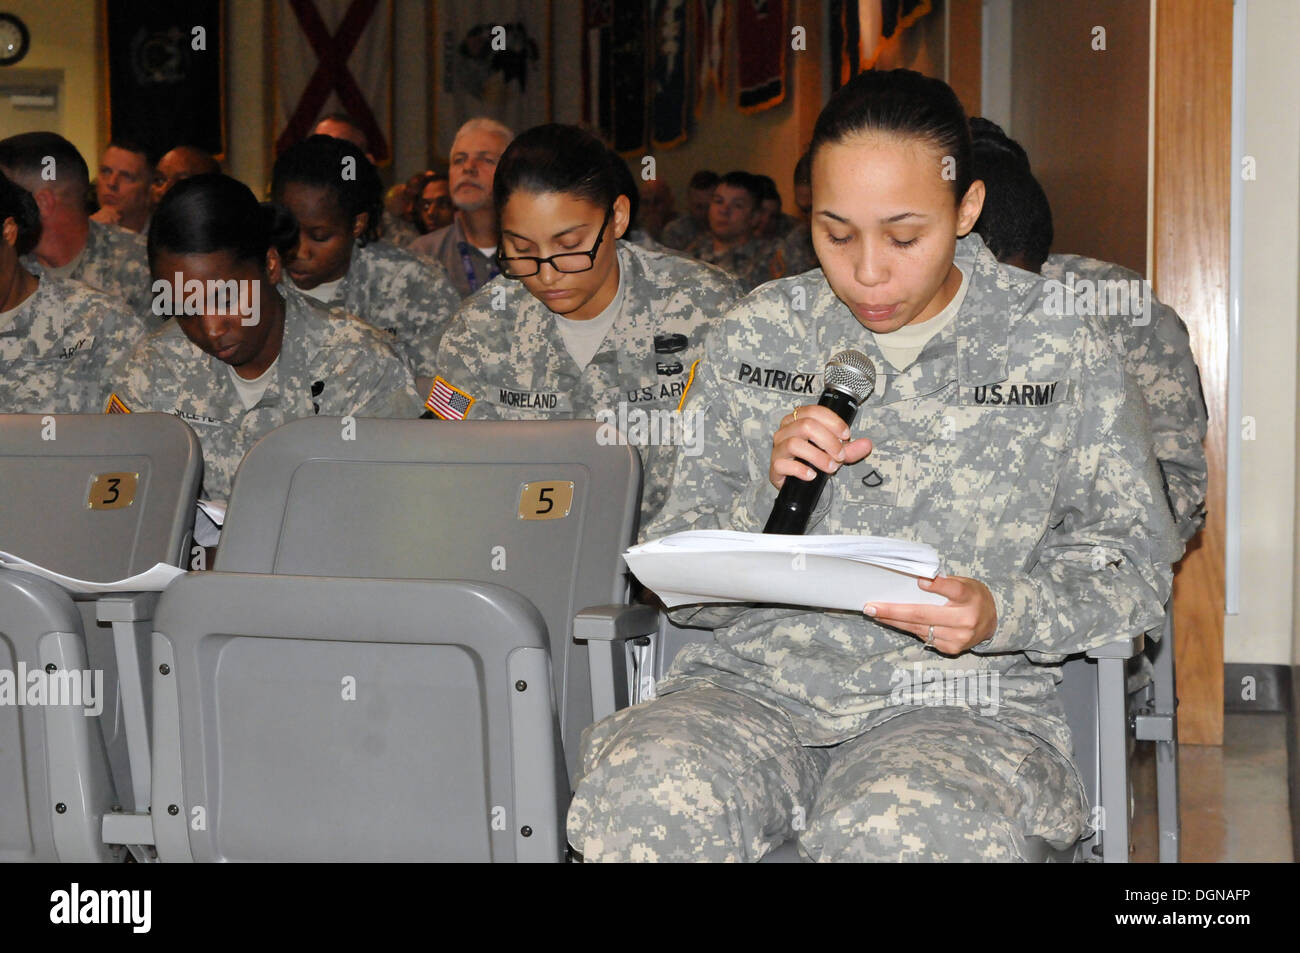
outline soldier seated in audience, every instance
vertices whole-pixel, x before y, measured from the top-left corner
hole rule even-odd
[[[313,128],[312,135],[321,135],[350,142],[358,148],[373,165],[374,161],[367,134],[357,122],[345,113],[333,112],[320,119]],[[374,225],[376,238],[398,247],[406,247],[418,236],[410,220],[390,212],[387,208],[381,208],[380,216]]]
[[[771,263],[774,252],[771,244],[755,235],[763,191],[756,177],[742,171],[733,171],[722,177],[715,189],[709,212],[709,228],[687,247],[686,254],[697,259],[720,267],[735,277],[746,292],[772,278]]]
[[[914,602],[864,601],[863,612],[818,609],[815,578],[804,605],[684,605],[670,612],[677,624],[713,629],[713,639],[682,648],[652,701],[620,710],[585,730],[567,828],[569,843],[587,860],[754,860],[791,838],[805,859],[821,861],[1018,861],[1030,858],[1029,837],[1066,849],[1088,831],[1089,813],[1057,684],[1064,657],[1148,631],[1162,621],[1177,542],[1142,416],[1108,336],[1082,316],[1053,314],[1044,280],[1000,264],[971,230],[980,213],[984,185],[972,176],[969,126],[955,93],[940,80],[900,70],[862,72],[835,93],[817,120],[812,143],[813,233],[822,269],[768,283],[739,302],[713,329],[683,410],[702,415],[704,454],[679,456],[668,499],[645,535],[654,538],[686,529],[760,531],[786,481],[828,474],[819,500],[807,516],[809,533],[883,535],[928,544],[941,557],[940,575],[919,581]],[[877,367],[878,381],[851,424],[788,384],[849,347]]]
[[[271,204],[260,205],[246,186],[224,175],[200,175],[176,184],[157,209],[147,243],[159,310],[171,311],[174,320],[140,341],[116,370],[106,412],[156,411],[177,414],[196,431],[204,453],[203,496],[214,501],[228,498],[236,468],[253,443],[288,420],[315,415],[350,417],[343,426],[363,426],[358,417],[416,417],[419,403],[408,366],[393,349],[388,336],[341,310],[330,308],[280,283],[282,265],[276,247],[293,247],[296,224],[287,210]]]
[[[702,234],[708,231],[709,223],[709,212],[715,187],[721,178],[713,170],[699,170],[692,175],[688,189],[688,212],[666,224],[658,240],[667,247],[683,251]]]
[[[381,185],[376,170],[356,146],[345,140],[314,135],[283,152],[273,168],[272,197],[294,215],[299,227],[297,248],[284,263],[287,279],[295,289],[330,306],[336,305],[393,336],[400,352],[406,354],[416,376],[432,375],[438,340],[460,301],[440,267],[374,238],[381,205]]]
[[[31,252],[23,256],[23,267],[39,276],[48,275],[80,281],[94,289],[122,298],[133,311],[148,312],[151,296],[144,238],[126,230],[92,221],[85,201],[90,180],[87,165],[75,147],[61,136],[50,132],[31,132],[0,140],[0,171],[33,195],[41,217],[41,237]]]
[[[1120,337],[1119,355],[1143,398],[1167,497],[1182,543],[1187,544],[1204,523],[1208,472],[1203,444],[1207,431],[1207,411],[1187,328],[1177,313],[1159,300],[1139,274],[1116,264],[1073,254],[1048,254],[1054,237],[1049,199],[1033,175],[1024,149],[993,123],[978,117],[972,119],[974,174],[985,182],[986,196],[981,215],[974,228],[999,260],[1051,279],[1063,306],[1065,294],[1073,295],[1076,313],[1093,312],[1103,329]]]
[[[23,267],[19,258],[30,252],[40,238],[41,222],[34,198],[28,192],[0,174],[0,356],[0,413],[97,413],[104,404],[107,371],[149,329],[142,314],[130,310],[121,299],[97,291],[81,283],[48,275],[38,278]]]
[[[819,266],[812,242],[810,218],[812,200],[811,196],[810,163],[806,151],[795,166],[794,187],[796,202],[802,217],[779,242],[772,266],[774,276],[798,275]]]
[[[195,146],[179,145],[165,153],[159,160],[156,166],[150,190],[151,206],[156,207],[168,190],[178,182],[199,174],[215,174],[221,171],[220,165],[211,154]]]
[[[106,148],[101,159],[96,184],[97,198],[99,209],[92,217],[94,221],[109,225],[115,225],[135,233],[146,233],[152,207],[150,191],[155,169],[154,159],[147,148],[129,139],[115,138]]]
[[[450,195],[450,185],[448,176],[443,173],[430,171],[421,176],[414,193],[417,197],[414,209],[414,219],[419,235],[426,235],[447,227],[453,223],[455,210]]]
[[[644,526],[666,499],[677,447],[695,453],[694,429],[675,412],[689,381],[706,327],[738,297],[737,284],[721,270],[677,255],[654,252],[624,240],[631,206],[618,171],[623,161],[579,127],[551,124],[527,130],[504,152],[494,185],[494,202],[502,226],[501,275],[465,302],[443,340],[435,379],[425,406],[442,419],[599,419],[605,424],[598,439],[637,446],[646,467],[641,512]]]

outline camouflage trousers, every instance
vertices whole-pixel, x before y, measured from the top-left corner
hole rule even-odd
[[[1057,848],[1069,846],[1084,832],[1087,813],[1074,769],[1045,743],[961,708],[925,708],[901,714],[851,740],[829,747],[800,746],[787,715],[742,693],[707,685],[690,687],[617,712],[584,731],[578,783],[567,817],[568,840],[585,861],[753,861],[793,837],[805,861],[1017,861],[1026,859],[1026,836],[1040,836]]]

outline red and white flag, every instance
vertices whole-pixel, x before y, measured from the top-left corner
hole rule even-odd
[[[338,111],[349,115],[367,134],[370,154],[380,165],[391,159],[393,84],[393,10],[391,0],[277,0],[275,7],[276,54],[275,59],[276,154],[307,136],[320,117]]]

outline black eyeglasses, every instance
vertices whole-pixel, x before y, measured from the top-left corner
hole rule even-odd
[[[521,279],[539,274],[542,263],[548,263],[558,272],[568,274],[584,272],[593,269],[596,256],[612,214],[612,207],[606,212],[594,245],[588,252],[568,252],[543,258],[531,256],[504,257],[498,249],[497,262],[503,276],[514,279]]]

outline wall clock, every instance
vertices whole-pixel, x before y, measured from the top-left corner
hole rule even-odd
[[[30,47],[30,34],[26,25],[15,15],[5,12],[0,12],[0,67],[13,65],[25,57]]]

